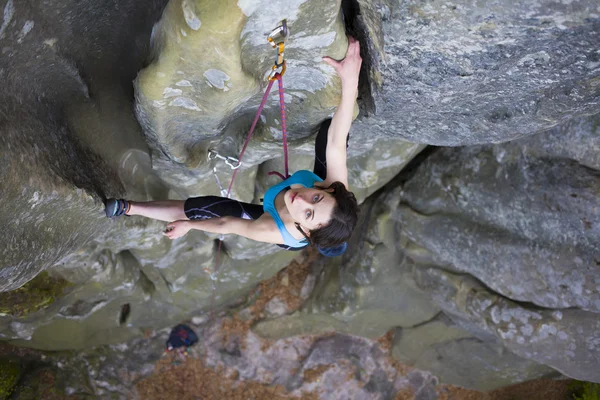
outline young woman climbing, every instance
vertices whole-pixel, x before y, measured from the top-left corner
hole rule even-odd
[[[324,61],[335,69],[342,81],[342,96],[334,116],[322,124],[316,139],[314,172],[303,170],[296,172],[287,179],[268,189],[264,196],[264,206],[236,201],[225,197],[211,196],[194,197],[183,201],[174,200],[143,202],[109,199],[106,204],[106,215],[113,218],[122,215],[138,215],[168,222],[164,234],[171,239],[179,238],[192,229],[219,234],[236,234],[258,241],[277,244],[292,250],[303,248],[310,244],[325,249],[341,245],[348,240],[357,222],[358,205],[354,194],[348,190],[348,177],[346,148],[358,87],[358,79],[362,61],[359,43],[353,38],[349,38],[349,44],[345,58],[340,62],[324,56]]]

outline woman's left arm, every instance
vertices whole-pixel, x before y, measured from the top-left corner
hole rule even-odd
[[[283,243],[283,238],[272,218],[266,213],[254,221],[241,218],[227,216],[202,220],[182,220],[170,222],[167,226],[164,234],[171,239],[175,239],[184,235],[192,229],[200,230],[211,233],[222,234],[235,234],[249,238],[257,241],[276,244]]]
[[[346,149],[347,137],[351,126],[354,109],[354,105],[357,97],[359,76],[362,60],[360,56],[360,45],[358,41],[349,36],[349,44],[345,58],[341,61],[336,61],[328,57],[323,58],[325,62],[334,67],[341,79],[342,83],[342,97],[335,113],[328,131],[328,139],[326,151],[327,169],[327,178],[324,184],[325,188],[335,181],[340,181],[348,188],[347,156]]]

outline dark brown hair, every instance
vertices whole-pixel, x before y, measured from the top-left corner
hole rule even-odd
[[[310,230],[310,236],[306,235],[297,222],[296,226],[305,237],[311,245],[315,245],[322,248],[326,248],[339,245],[347,241],[350,237],[357,223],[359,207],[354,194],[346,189],[345,185],[341,182],[337,181],[331,184],[326,190],[333,189],[331,193],[336,201],[336,205],[333,210],[330,220],[328,224],[317,229]]]

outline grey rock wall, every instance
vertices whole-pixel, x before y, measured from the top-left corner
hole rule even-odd
[[[431,155],[416,171],[399,192],[402,203],[398,209],[402,233],[414,246],[406,253],[415,264],[414,271],[418,286],[431,293],[434,303],[466,329],[479,336],[493,335],[492,339],[519,356],[548,365],[567,375],[581,380],[600,381],[597,346],[600,333],[598,301],[600,264],[598,258],[599,179],[595,157],[598,145],[598,116],[577,119],[548,132],[502,145],[439,150]]]
[[[265,43],[266,34],[286,17],[292,33],[287,44],[288,71],[284,77],[292,170],[312,167],[314,131],[334,110],[340,95],[339,81],[320,56],[343,57],[348,29],[361,40],[364,64],[349,151],[350,185],[364,205],[361,226],[344,258],[317,261],[304,307],[290,315],[275,301],[268,309],[269,317],[253,327],[256,334],[276,339],[303,333],[338,332],[375,339],[393,328],[398,335],[395,353],[401,360],[435,372],[447,382],[487,389],[558,372],[597,382],[598,313],[600,309],[598,201],[600,58],[598,51],[599,11],[597,1],[549,2],[465,1],[451,2],[296,2],[232,1],[77,2],[57,0],[45,5],[3,0],[0,27],[0,75],[5,83],[0,93],[0,142],[2,194],[0,202],[0,291],[15,290],[44,270],[73,284],[65,294],[46,307],[25,315],[0,314],[0,337],[20,345],[52,350],[76,349],[128,340],[149,328],[157,328],[237,302],[259,282],[287,265],[294,255],[241,238],[226,237],[223,264],[215,273],[216,237],[196,232],[172,243],[161,235],[164,224],[131,217],[112,221],[104,219],[102,199],[115,196],[146,200],[219,193],[211,171],[215,165],[222,183],[230,180],[231,170],[206,160],[207,149],[215,148],[225,155],[237,155],[266,85],[264,77],[276,53]],[[281,130],[277,93],[272,92],[233,191],[235,199],[258,202],[267,187],[278,180],[267,172],[282,169]],[[442,366],[422,346],[407,354],[404,339],[420,329],[440,332],[440,339],[429,342],[450,361]],[[464,351],[476,352],[488,361],[491,369],[470,365],[478,379],[451,371]],[[437,149],[388,184],[425,146],[418,143],[470,147]],[[492,368],[502,369],[494,381]]]
[[[16,78],[4,93],[7,109],[22,103],[37,114],[27,118],[19,112],[6,112],[7,129],[2,150],[9,165],[1,171],[9,189],[1,201],[5,212],[0,216],[11,228],[2,232],[1,290],[17,289],[45,269],[75,285],[48,307],[25,315],[0,314],[0,336],[21,345],[46,349],[74,349],[122,341],[150,327],[165,327],[198,311],[204,312],[231,302],[289,263],[295,254],[239,237],[226,237],[218,274],[216,270],[216,236],[195,232],[173,243],[160,234],[165,224],[134,217],[107,221],[103,214],[102,198],[116,196],[139,200],[175,198],[220,193],[211,172],[215,165],[224,184],[232,177],[229,168],[206,162],[207,144],[214,144],[222,154],[236,155],[266,84],[263,75],[276,56],[264,34],[279,23],[283,14],[262,15],[260,10],[271,9],[289,14],[290,37],[286,53],[289,63],[285,81],[292,169],[312,168],[314,131],[336,106],[341,89],[332,69],[319,59],[324,54],[342,58],[346,44],[339,4],[324,2],[314,8],[301,1],[281,8],[268,8],[264,2],[226,3],[200,3],[185,0],[150,6],[133,2],[117,7],[109,2],[87,7],[58,1],[47,19],[36,5],[5,4],[8,14],[2,39],[9,47],[2,71]],[[350,179],[361,201],[391,179],[424,146],[365,134],[351,135]],[[269,170],[282,170],[278,96],[274,89],[235,186],[233,198],[256,202],[278,178],[268,176]],[[118,30],[140,6],[145,9],[128,29]],[[35,24],[23,39],[18,34],[28,20]],[[226,86],[218,86],[219,70],[229,75]],[[39,62],[32,67],[27,58],[41,50]],[[187,100],[193,99],[204,111],[186,108]],[[74,44],[73,33],[80,34],[80,40]],[[144,131],[137,125],[134,109]],[[28,128],[33,123],[43,131]]]
[[[598,112],[600,61],[597,44],[600,32],[598,2],[593,0],[561,2],[545,1],[468,1],[426,2],[358,1],[366,9],[375,10],[367,18],[370,36],[374,30],[384,37],[383,46],[373,46],[373,75],[380,77],[381,91],[374,97],[376,116],[362,121],[358,126],[379,135],[397,136],[412,142],[449,146],[504,142],[552,128],[575,117]]]
[[[30,280],[40,272],[109,230],[109,225],[101,216],[101,198],[125,193],[123,179],[128,171],[120,168],[121,157],[129,150],[148,151],[132,111],[131,81],[145,60],[149,45],[147,41],[153,22],[160,14],[165,2],[153,1],[142,7],[132,1],[116,7],[109,2],[82,2],[56,1],[47,5],[7,0],[0,3],[2,14],[0,37],[3,56],[0,60],[0,74],[3,84],[0,94],[0,138],[2,195],[0,199],[0,220],[7,228],[0,233],[1,250],[0,267],[0,291],[15,289]],[[124,23],[135,18],[135,23]]]
[[[597,161],[598,147],[598,115],[575,119],[555,129],[505,144],[428,150],[380,192],[372,196],[363,206],[360,226],[355,234],[352,251],[339,261],[323,260],[315,275],[315,290],[302,309],[292,314],[258,323],[253,330],[262,336],[276,338],[334,330],[374,338],[395,327],[394,354],[401,362],[434,372],[444,382],[485,391],[542,376],[555,376],[557,371],[573,378],[598,382],[598,294],[598,212],[600,208]]]

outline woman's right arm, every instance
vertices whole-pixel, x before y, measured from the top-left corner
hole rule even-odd
[[[283,238],[275,223],[269,214],[265,213],[256,220],[250,220],[228,216],[203,220],[187,220],[175,221],[168,224],[164,234],[170,238],[173,239],[183,236],[191,229],[195,229],[211,233],[222,234],[235,234],[246,237],[250,239],[262,242],[278,244],[283,243]]]
[[[346,151],[347,139],[352,121],[354,109],[354,105],[357,97],[359,75],[362,61],[360,54],[360,43],[353,38],[349,36],[349,46],[344,60],[340,61],[336,61],[326,56],[324,60],[336,70],[341,79],[342,85],[342,94],[341,99],[332,119],[328,132],[328,139],[326,151],[327,169],[327,178],[324,184],[325,188],[335,181],[340,181],[348,188],[347,156]]]

